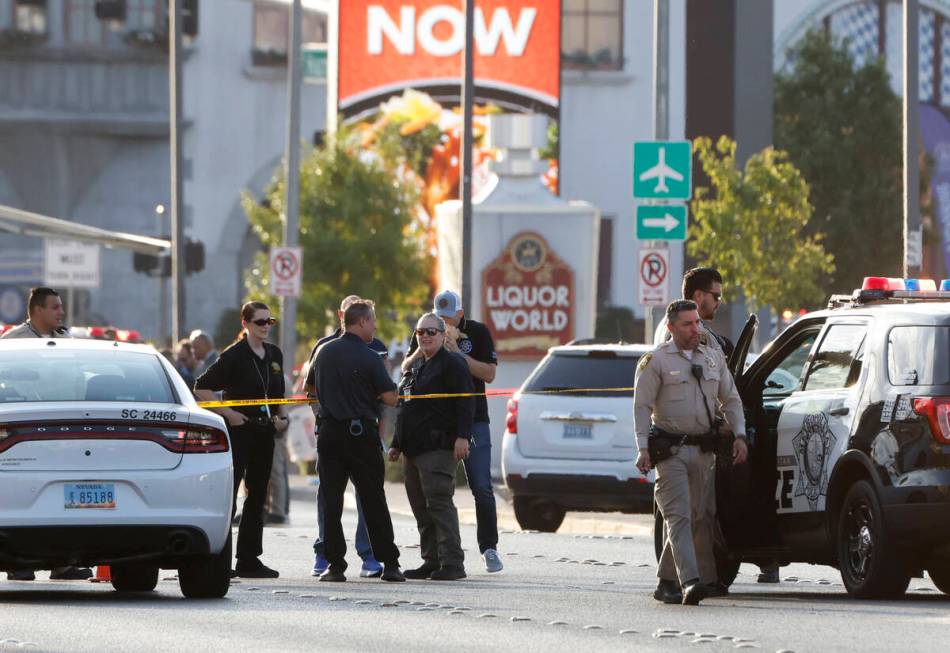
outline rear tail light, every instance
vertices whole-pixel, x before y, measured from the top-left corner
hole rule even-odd
[[[913,399],[913,406],[914,412],[927,418],[933,439],[941,444],[950,444],[950,397],[921,397]]]
[[[513,435],[517,434],[518,406],[518,398],[513,398],[508,400],[507,404],[506,423],[506,429],[508,433]]]
[[[216,429],[198,430],[200,429],[177,430],[163,429],[167,442],[162,445],[175,452],[184,453],[208,453],[225,452],[229,449],[227,437],[225,433]]]
[[[0,453],[22,442],[52,440],[125,440],[152,441],[175,453],[207,453],[228,452],[229,446],[226,432],[209,427],[193,427],[186,429],[176,427],[129,423],[118,424],[117,423],[41,423],[27,424],[23,423],[0,425]]]

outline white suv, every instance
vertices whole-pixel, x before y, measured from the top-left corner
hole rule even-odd
[[[513,500],[515,515],[522,528],[550,532],[557,531],[567,511],[602,511],[651,512],[653,497],[653,480],[640,474],[635,467],[637,451],[633,425],[633,386],[637,360],[653,346],[612,344],[608,345],[570,345],[551,348],[509,403],[502,452],[502,472]]]
[[[73,565],[111,565],[112,585],[118,591],[150,591],[156,586],[160,567],[178,569],[182,593],[188,597],[214,598],[226,595],[230,580],[231,548],[230,522],[233,487],[231,453],[224,419],[199,407],[174,367],[151,347],[90,339],[0,339],[0,571],[31,570]]]

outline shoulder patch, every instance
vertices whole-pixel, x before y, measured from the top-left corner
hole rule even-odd
[[[645,353],[640,359],[638,365],[638,370],[642,370],[646,368],[649,364],[652,359],[652,353]]]
[[[703,332],[700,332],[699,336],[699,340],[700,344],[704,345],[708,345],[709,339],[707,333]]]

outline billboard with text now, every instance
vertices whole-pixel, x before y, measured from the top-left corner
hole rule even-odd
[[[465,38],[465,16],[460,2],[451,0],[347,0],[339,2],[338,76],[338,109],[349,119],[378,109],[380,102],[409,88],[422,90],[444,104],[458,103]],[[557,116],[560,93],[560,0],[477,0],[474,25],[476,98],[479,102],[491,102],[505,109],[525,110]]]

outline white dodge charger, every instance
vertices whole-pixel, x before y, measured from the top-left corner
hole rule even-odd
[[[0,340],[0,570],[35,570],[71,565],[111,565],[112,584],[117,591],[150,591],[156,587],[160,567],[178,570],[181,590],[186,597],[205,598],[222,597],[228,592],[231,563],[232,460],[226,426],[221,416],[200,408],[173,366],[151,346],[93,340],[39,339]]]

